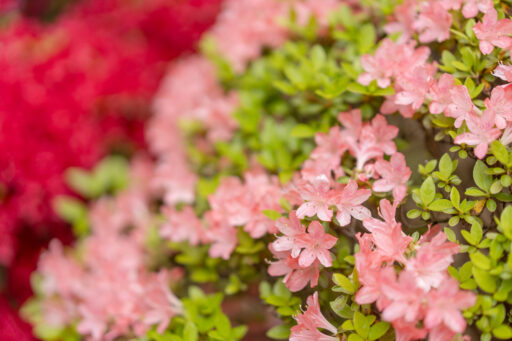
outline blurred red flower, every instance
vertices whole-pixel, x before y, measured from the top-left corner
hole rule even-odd
[[[63,172],[70,166],[90,167],[111,150],[131,150],[144,147],[143,130],[144,119],[148,116],[150,100],[166,68],[166,63],[183,52],[193,50],[196,41],[214,20],[222,0],[90,0],[69,8],[53,23],[45,24],[19,16],[0,32],[1,47],[0,52],[0,226],[0,261],[7,269],[5,294],[15,306],[30,295],[29,276],[34,267],[40,250],[53,235],[69,242],[71,238],[69,230],[52,212],[51,201],[55,195],[70,193],[63,180]],[[5,299],[0,304],[0,321],[10,310]],[[5,334],[0,324],[0,335],[11,335],[18,326]],[[25,339],[19,334],[11,339]]]

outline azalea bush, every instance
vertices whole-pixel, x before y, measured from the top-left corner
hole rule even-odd
[[[202,38],[201,53],[184,57],[171,65],[153,102],[153,115],[145,130],[151,155],[138,155],[131,160],[108,159],[92,171],[69,169],[67,178],[72,187],[84,196],[95,199],[92,205],[61,195],[54,205],[61,216],[71,223],[79,239],[73,247],[64,247],[56,240],[41,258],[33,283],[36,296],[24,307],[24,315],[34,324],[36,334],[44,340],[247,340],[276,339],[333,341],[511,339],[512,267],[510,248],[512,238],[511,143],[512,66],[509,61],[512,38],[510,1],[470,0],[339,1],[335,0],[227,0],[214,26]]]

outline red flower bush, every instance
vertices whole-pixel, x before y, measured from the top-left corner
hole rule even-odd
[[[149,112],[150,100],[158,85],[168,61],[185,51],[192,50],[201,33],[212,23],[220,4],[218,0],[168,1],[156,0],[142,1],[100,0],[84,2],[71,8],[54,22],[47,25],[21,17],[13,19],[0,33],[2,44],[0,52],[0,94],[0,206],[0,264],[7,267],[7,293],[22,301],[30,293],[28,277],[33,268],[40,248],[53,236],[70,241],[69,229],[53,214],[51,206],[52,198],[69,191],[64,181],[63,172],[72,166],[89,168],[109,151],[143,148],[143,122]],[[12,10],[16,2],[10,2],[1,10]],[[7,301],[1,300],[0,309],[7,311]],[[30,248],[20,248],[27,240],[30,235]]]

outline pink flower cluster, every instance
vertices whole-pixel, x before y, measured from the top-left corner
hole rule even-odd
[[[368,85],[375,80],[380,88],[392,86],[397,94],[388,96],[381,109],[384,114],[399,112],[405,117],[411,117],[426,102],[432,114],[442,114],[455,119],[454,126],[459,129],[464,123],[467,130],[456,137],[454,143],[459,144],[467,144],[475,147],[474,152],[479,159],[484,158],[487,153],[489,144],[503,135],[502,143],[510,143],[509,137],[512,130],[512,117],[507,109],[512,103],[511,88],[509,84],[492,88],[491,96],[485,100],[485,107],[483,111],[473,104],[469,91],[464,85],[457,85],[454,78],[449,74],[443,74],[436,80],[437,65],[427,62],[430,53],[427,47],[414,48],[414,41],[403,40],[396,43],[388,39],[384,39],[373,55],[366,55],[361,58],[361,65],[365,71],[358,79],[361,84]],[[480,41],[482,53],[490,53],[493,46],[509,49],[512,41],[511,20],[507,19],[496,21],[496,10],[486,2],[466,2],[471,10],[473,5],[485,12],[484,23],[475,24],[474,30]],[[501,65],[496,68],[494,75],[508,82],[511,80],[511,66]],[[409,1],[398,7],[398,14],[405,10],[403,6],[412,6]],[[445,1],[444,4],[452,4],[455,10],[460,1]],[[389,55],[401,56],[398,58],[388,58]],[[436,6],[443,6],[439,0]],[[427,3],[433,6],[433,1]]]
[[[302,170],[285,189],[285,196],[298,210],[290,212],[288,219],[277,220],[276,226],[281,234],[274,243],[270,244],[270,249],[278,261],[271,264],[268,272],[274,276],[285,276],[283,281],[291,291],[302,290],[309,281],[311,288],[317,285],[321,265],[329,268],[332,264],[329,249],[335,245],[336,238],[324,232],[322,225],[317,221],[312,221],[307,230],[300,224],[300,219],[317,217],[320,221],[331,222],[335,216],[337,223],[341,226],[349,225],[352,218],[362,221],[372,216],[370,210],[363,205],[372,194],[371,188],[376,192],[391,192],[396,203],[403,201],[407,191],[407,182],[412,172],[406,165],[404,155],[398,152],[392,139],[398,135],[398,128],[388,125],[383,115],[377,115],[372,121],[363,123],[360,110],[353,110],[347,113],[340,113],[339,120],[345,128],[333,127],[327,134],[318,133],[315,138],[317,145]],[[345,185],[337,181],[339,177],[345,175],[341,165],[342,158],[347,154],[356,159],[356,167],[352,176],[358,180],[351,179]],[[389,162],[383,158],[386,154],[391,156]]]
[[[208,140],[212,142],[229,139],[233,131],[237,126],[235,121],[231,114],[238,102],[236,94],[232,93],[226,94],[217,82],[215,68],[207,59],[197,56],[190,56],[177,61],[172,65],[157,94],[154,101],[155,114],[148,124],[147,137],[150,148],[158,158],[158,163],[155,175],[154,186],[160,189],[164,194],[164,201],[171,206],[179,202],[190,203],[194,201],[197,178],[190,168],[186,159],[185,142],[179,127],[180,122],[187,121],[199,122],[204,126]]]
[[[172,317],[182,312],[181,302],[173,295],[169,288],[171,282],[180,278],[179,270],[162,270],[157,273],[149,272],[145,263],[144,247],[148,228],[152,222],[153,216],[149,213],[148,203],[151,195],[149,179],[151,175],[150,164],[143,160],[137,160],[133,166],[132,186],[113,198],[104,198],[95,203],[90,214],[92,233],[81,242],[81,253],[79,258],[65,252],[60,242],[56,240],[52,241],[49,250],[41,256],[38,269],[42,277],[41,290],[45,297],[43,304],[43,317],[49,326],[61,327],[75,323],[80,334],[88,336],[90,340],[112,340],[119,336],[133,335],[142,336],[153,326],[158,325],[157,329],[162,332],[166,329]]]
[[[414,244],[412,238],[404,234],[400,223],[395,222],[395,206],[385,199],[380,201],[380,214],[382,219],[368,218],[362,223],[370,233],[357,235],[360,245],[360,251],[354,257],[361,287],[355,298],[357,303],[362,304],[376,303],[377,307],[382,313],[382,318],[392,323],[397,335],[395,339],[405,341],[425,338],[429,333],[429,340],[452,340],[456,334],[465,332],[466,322],[460,311],[470,307],[476,302],[476,297],[472,292],[460,290],[457,282],[448,275],[447,268],[453,261],[453,256],[459,252],[458,244],[447,241],[446,236],[438,227],[433,227]],[[396,268],[402,269],[397,276]],[[418,322],[422,322],[422,327],[418,327]]]
[[[276,222],[276,226],[283,235],[277,238],[269,247],[272,253],[278,260],[270,264],[268,271],[271,276],[281,276],[285,275],[283,281],[291,291],[298,291],[304,288],[309,281],[311,288],[318,284],[320,265],[327,267],[332,266],[332,257],[329,251],[337,242],[337,238],[325,232],[323,226],[317,221],[311,222],[307,229],[302,225],[295,211],[291,211],[288,218],[281,218]]]
[[[230,62],[235,71],[240,72],[246,68],[248,62],[260,56],[263,47],[275,48],[281,46],[289,35],[289,30],[285,27],[284,22],[293,10],[298,24],[305,25],[311,18],[315,18],[320,27],[324,27],[328,25],[329,14],[344,2],[340,0],[287,0],[283,1],[271,0],[249,0],[245,1],[233,0],[226,0],[223,5],[223,9],[216,23],[211,30],[211,34],[215,41],[219,53]]]
[[[323,315],[320,309],[320,306],[318,298],[318,292],[315,292],[313,295],[308,297],[307,302],[307,310],[303,313],[296,316],[297,325],[291,328],[291,334],[289,340],[292,341],[309,341],[313,340],[322,341],[338,341],[339,337],[330,336],[323,333],[317,329],[320,328],[330,332],[331,334],[336,335],[337,333],[337,328],[328,321]]]
[[[472,18],[477,16],[479,12],[486,13],[492,12],[494,9],[492,0],[405,0],[403,3],[395,8],[394,16],[394,20],[385,26],[385,31],[389,34],[400,32],[402,41],[407,40],[416,32],[419,36],[420,43],[429,43],[434,41],[441,42],[447,40],[450,36],[450,30],[452,23],[452,17],[451,10],[459,10],[462,6],[462,12],[465,18]],[[497,21],[487,20],[489,24],[484,30],[489,32],[492,30],[500,30],[501,27],[492,26]]]
[[[238,177],[229,177],[222,180],[215,193],[209,196],[208,200],[211,209],[204,214],[204,223],[197,217],[191,207],[187,206],[180,211],[170,207],[164,207],[164,213],[168,221],[160,230],[161,236],[177,242],[186,240],[193,245],[201,243],[210,243],[209,256],[228,259],[238,243],[237,231],[236,227],[243,226],[245,231],[253,238],[259,238],[268,233],[276,233],[274,222],[262,213],[266,210],[282,211],[279,201],[282,192],[276,177],[271,177],[260,170],[253,170],[245,173],[243,183]]]

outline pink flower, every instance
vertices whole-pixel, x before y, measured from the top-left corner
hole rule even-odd
[[[163,333],[174,316],[183,312],[182,305],[178,298],[170,291],[169,286],[173,274],[167,270],[160,270],[160,272],[146,276],[143,279],[145,313],[144,311],[143,317],[144,323],[150,326],[157,325],[157,330],[159,333]]]
[[[223,219],[222,215],[220,215],[213,211],[209,211],[205,213],[206,226],[208,226],[206,234],[208,241],[212,243],[209,249],[209,256],[215,258],[219,257],[228,260],[235,248],[238,242],[237,231],[233,226]]]
[[[296,236],[295,237],[293,242],[298,249],[302,249],[299,256],[298,262],[301,267],[309,267],[317,259],[323,265],[327,267],[332,266],[332,260],[331,253],[328,251],[337,243],[337,238],[329,234],[325,233],[323,226],[317,221],[312,221],[309,226],[307,233],[302,233]]]
[[[494,8],[493,1],[491,0],[464,0],[464,5],[462,11],[463,14],[465,18],[472,18],[477,16],[479,12],[486,13],[490,10]]]
[[[195,198],[195,188],[197,181],[197,175],[190,170],[184,155],[177,153],[173,153],[161,159],[158,163],[155,172],[152,185],[159,190],[164,192],[164,200],[166,204],[173,205],[179,203],[191,203]]]
[[[452,102],[446,108],[445,113],[447,116],[455,118],[454,127],[459,128],[462,124],[470,115],[475,114],[479,114],[480,110],[474,105],[467,89],[464,85],[460,85],[451,89],[450,92]]]
[[[368,129],[371,133],[371,135],[375,138],[375,142],[383,152],[388,155],[393,155],[396,151],[396,146],[393,139],[397,137],[399,130],[399,128],[393,125],[389,125],[383,115],[377,114],[372,120],[370,124]]]
[[[401,228],[401,224],[395,221],[395,212],[397,203],[392,206],[388,200],[385,199],[380,201],[380,216],[385,220],[383,221],[373,218],[368,218],[363,221],[364,227],[370,231],[373,242],[375,244],[377,251],[384,260],[397,261],[404,261],[405,259],[404,254],[412,240],[412,238],[404,234]]]
[[[318,297],[318,292],[315,293],[307,298],[307,309],[303,314],[298,314],[295,318],[297,321],[297,325],[291,328],[290,341],[337,341],[338,337],[331,336],[321,333],[318,329],[320,328],[330,332],[331,334],[336,335],[337,333],[337,328],[330,323],[323,315],[321,312]]]
[[[160,235],[165,238],[175,242],[182,242],[186,241],[191,245],[195,246],[206,239],[205,231],[200,220],[196,215],[192,207],[186,206],[180,212],[171,207],[163,207],[161,211],[167,220],[165,224],[160,229]]]
[[[393,14],[395,21],[389,23],[384,26],[384,31],[389,34],[397,33],[398,32],[402,32],[402,36],[400,38],[400,42],[409,39],[414,32],[414,22],[416,18],[417,10],[418,5],[417,0],[406,0],[399,5],[395,7]]]
[[[291,292],[296,292],[302,290],[310,282],[310,287],[314,287],[318,284],[320,264],[316,259],[311,266],[305,268],[300,266],[298,263],[298,258],[293,258],[289,251],[281,252],[277,251],[273,248],[273,244],[270,244],[269,249],[278,260],[271,263],[268,268],[268,273],[272,276],[285,276],[283,282]]]
[[[331,221],[333,213],[331,209],[329,208],[331,204],[330,197],[330,193],[331,181],[324,175],[320,175],[308,181],[304,180],[300,181],[297,187],[297,191],[305,202],[297,209],[297,217],[301,219],[307,216],[310,217],[317,215],[320,220],[327,221]]]
[[[496,127],[500,129],[504,129],[507,125],[507,121],[512,121],[512,114],[510,111],[510,107],[512,104],[512,88],[505,86],[497,86],[493,88],[491,93],[491,97],[486,99],[485,104],[488,112],[492,112],[495,116],[495,121]]]
[[[443,324],[454,332],[457,333],[461,333],[465,330],[466,322],[460,311],[475,305],[476,297],[472,292],[460,290],[458,282],[448,276],[445,280],[441,282],[439,289],[431,291],[428,296],[427,303],[428,306],[424,322],[426,327],[430,329],[442,324]]]
[[[377,192],[384,192],[393,191],[393,198],[395,202],[401,202],[404,198],[407,192],[407,183],[412,173],[405,163],[405,158],[403,154],[397,152],[391,156],[390,161],[380,160],[376,162],[376,172],[383,178],[376,181],[373,185],[373,190]]]
[[[276,226],[283,235],[279,237],[272,243],[273,249],[280,252],[283,251],[291,251],[292,257],[297,257],[300,252],[300,248],[295,242],[295,237],[305,233],[305,227],[301,223],[297,216],[295,211],[290,211],[288,219],[283,217],[278,219],[276,222]]]
[[[429,94],[432,101],[429,107],[430,112],[433,114],[439,114],[444,112],[448,105],[452,103],[452,97],[450,92],[455,86],[455,80],[452,75],[447,73],[443,73],[440,77],[439,80],[430,87]]]
[[[425,64],[425,65],[416,67],[410,74],[400,77],[398,77],[398,83],[403,90],[396,94],[395,103],[401,105],[411,105],[412,109],[416,110],[420,108],[435,81],[434,76],[437,68],[435,64]]]
[[[483,21],[474,25],[473,30],[476,36],[480,41],[480,49],[483,54],[488,54],[492,52],[495,46],[504,49],[510,48],[512,44],[512,39],[508,35],[512,34],[512,20],[508,19],[504,19],[498,20],[497,12],[492,6],[486,13],[483,18]]]
[[[390,302],[384,309],[382,313],[383,320],[392,322],[398,319],[403,319],[407,322],[413,322],[418,321],[421,317],[423,301],[425,300],[425,292],[416,285],[415,275],[407,271],[401,271],[398,281],[388,282],[382,283],[382,291],[386,296]]]
[[[416,322],[407,322],[402,319],[394,320],[392,324],[396,334],[396,341],[407,341],[424,339],[429,331],[425,328],[418,328]]]
[[[381,113],[386,115],[388,114],[392,114],[396,112],[399,112],[403,117],[408,118],[412,118],[415,112],[415,111],[412,107],[412,105],[405,105],[397,104],[396,101],[396,95],[390,95],[392,96],[387,96],[386,95],[385,100],[380,109]]]
[[[442,4],[436,1],[430,0],[423,3],[420,9],[420,13],[414,24],[414,28],[419,32],[419,38],[420,42],[425,43],[436,41],[441,42],[449,38],[450,34],[450,29],[452,22],[452,17],[448,10],[442,6]]]
[[[454,141],[455,144],[460,144],[464,143],[470,145],[475,146],[474,153],[480,159],[484,158],[487,153],[489,143],[499,138],[501,134],[501,130],[497,128],[494,128],[495,120],[495,114],[487,110],[483,112],[482,116],[472,115],[467,118],[466,122],[469,132],[457,136]]]
[[[453,256],[458,253],[460,248],[458,244],[446,241],[446,236],[442,231],[433,237],[431,241],[421,244],[419,248],[417,249],[415,257],[407,260],[405,264],[406,266],[406,270],[414,275],[418,286],[424,290],[429,290],[433,287],[438,287],[446,277],[446,270],[453,261]]]
[[[288,8],[285,3],[272,0],[254,0],[250,1],[228,0],[223,3],[223,9],[217,19],[216,24],[211,28],[210,32],[215,41],[217,50],[222,56],[228,60],[233,67],[235,71],[240,72],[244,71],[249,61],[259,57],[262,51],[263,47],[278,47],[283,44],[288,34],[286,28],[279,23],[279,19],[286,17]]]
[[[310,158],[314,160],[320,160],[326,164],[325,169],[336,170],[339,168],[341,162],[341,158],[348,148],[348,146],[338,126],[335,126],[329,130],[329,134],[319,133],[315,135],[316,148],[311,152]]]
[[[391,83],[391,79],[394,74],[396,66],[396,61],[388,56],[396,55],[398,47],[392,40],[385,38],[375,52],[373,56],[368,54],[361,57],[361,65],[365,72],[358,77],[358,82],[366,86],[367,86],[374,80],[376,80],[379,87],[384,88],[388,87]]]
[[[512,82],[512,65],[505,65],[500,63],[495,69],[493,73],[494,76],[499,78],[508,82]]]
[[[354,180],[350,180],[344,187],[333,190],[332,199],[338,211],[336,217],[337,220],[341,227],[349,224],[352,217],[358,220],[362,220],[371,216],[370,210],[362,205],[371,195],[371,190],[367,189],[358,189],[358,185]]]

